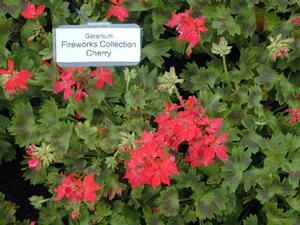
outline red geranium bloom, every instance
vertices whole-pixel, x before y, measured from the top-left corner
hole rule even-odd
[[[139,142],[144,144],[137,150],[132,150],[132,155],[130,159],[126,161],[127,169],[124,178],[128,179],[130,183],[134,188],[140,185],[144,184],[148,184],[155,188],[163,183],[170,186],[170,175],[175,174],[179,174],[176,165],[174,156],[168,153],[161,149],[162,144],[160,139],[151,133],[145,132],[139,141]]]
[[[178,40],[186,40],[189,44],[186,50],[186,54],[189,56],[190,55],[192,50],[191,49],[201,42],[201,39],[200,32],[207,32],[207,28],[205,26],[205,17],[201,16],[196,19],[194,19],[188,15],[193,11],[191,10],[186,10],[185,12],[176,14],[177,13],[173,13],[172,16],[171,20],[169,20],[167,24],[169,27],[173,27],[177,26],[176,30],[179,34]]]
[[[128,10],[122,6],[124,1],[125,0],[111,0],[111,2],[116,6],[111,6],[108,10],[107,15],[108,13],[108,17],[114,16],[113,15],[117,17],[119,21],[123,22],[128,16]]]
[[[8,70],[4,70],[0,69],[0,74],[10,76],[6,82],[5,81],[4,87],[9,94],[11,94],[15,91],[16,87],[18,89],[23,89],[27,90],[28,87],[27,86],[26,80],[32,77],[32,73],[31,75],[27,70],[22,70],[18,72],[15,72],[14,69],[14,63],[12,60],[8,60],[7,64],[8,66]]]
[[[292,19],[291,22],[296,25],[300,25],[300,15],[299,17]]]
[[[94,183],[94,174],[92,173],[84,177],[84,181],[83,182],[78,179],[80,177],[76,174],[74,173],[65,177],[65,178],[61,184],[53,191],[57,193],[57,195],[54,201],[58,201],[65,197],[70,201],[73,202],[88,201],[95,205],[96,201],[96,195],[95,191],[99,190],[101,188],[99,184]]]
[[[73,81],[72,78],[72,77],[74,70],[70,68],[68,68],[67,70],[60,75],[60,81],[55,81],[55,89],[53,92],[54,94],[58,94],[60,92],[64,91],[64,100],[67,100],[73,93],[72,87],[75,83],[74,79]]]
[[[112,86],[112,84],[111,71],[108,69],[104,67],[97,67],[97,69],[96,70],[91,72],[90,75],[93,77],[98,77],[97,82],[96,80],[95,86],[97,89],[101,89],[102,88],[104,83],[108,84],[108,85]]]
[[[26,19],[36,18],[44,12],[45,8],[45,6],[43,5],[37,7],[29,1],[27,3],[27,7],[22,12],[22,16]]]

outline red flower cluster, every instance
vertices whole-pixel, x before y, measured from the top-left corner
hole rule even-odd
[[[205,17],[201,16],[196,19],[193,18],[188,15],[191,14],[192,10],[191,9],[184,12],[176,14],[177,13],[173,13],[172,16],[171,20],[169,20],[167,24],[169,27],[173,27],[177,26],[176,31],[180,34],[178,38],[178,40],[186,40],[189,44],[186,50],[186,53],[189,57],[192,51],[192,50],[196,45],[197,44],[201,42],[201,37],[199,33],[202,32],[207,32],[207,28],[205,26]]]
[[[27,8],[22,11],[22,15],[25,19],[29,19],[36,18],[41,15],[44,11],[45,10],[45,6],[43,5],[37,7],[29,1],[27,3]]]
[[[169,175],[179,173],[175,163],[175,157],[171,154],[166,152],[167,147],[177,152],[180,144],[186,141],[189,145],[188,154],[184,159],[185,162],[190,162],[192,168],[202,164],[206,166],[212,163],[216,155],[220,160],[227,160],[227,148],[222,145],[227,139],[227,134],[225,133],[218,137],[222,123],[222,118],[211,119],[203,114],[205,111],[199,102],[196,101],[195,97],[188,97],[190,98],[181,105],[175,104],[169,105],[165,102],[165,113],[159,115],[155,120],[158,124],[158,128],[156,133],[145,132],[137,142],[141,146],[136,150],[134,149],[130,150],[131,154],[131,158],[126,162],[127,170],[125,176],[134,188],[142,184],[150,184],[155,189],[160,183],[170,184]],[[181,109],[176,113],[176,109]]]
[[[94,174],[92,173],[88,174],[90,175],[84,176],[83,182],[77,178],[79,178],[79,177],[76,173],[72,173],[64,178],[63,182],[53,191],[57,193],[57,195],[54,201],[58,201],[65,197],[67,198],[69,202],[75,203],[83,201],[86,201],[91,203],[94,204],[96,203],[96,191],[100,189],[102,187],[101,186],[95,183],[94,180]],[[78,211],[74,210],[72,214],[72,218],[76,218],[78,215]]]
[[[88,87],[85,87],[83,90],[82,86],[83,85],[87,86],[86,85],[86,81],[88,82],[91,77],[96,77],[98,78],[95,84],[95,88],[100,89],[102,88],[104,83],[106,83],[111,86],[112,86],[112,81],[111,74],[110,70],[104,67],[99,67],[94,71],[90,72],[89,76],[85,76],[83,80],[81,74],[83,74],[85,70],[81,67],[78,67],[74,68],[68,68],[62,71],[60,74],[59,80],[55,81],[55,89],[53,93],[56,94],[63,92],[64,94],[64,100],[68,99],[72,96],[73,92],[72,86],[76,86],[76,92],[74,97],[76,102],[80,102],[80,101],[82,97],[86,97],[88,96],[84,89]]]
[[[32,169],[39,170],[40,168],[40,161],[37,157],[32,154],[32,153],[35,149],[36,147],[34,145],[30,145],[26,151],[26,154],[32,158],[27,161],[28,165],[29,168]]]
[[[123,4],[124,0],[111,0],[111,1],[114,5],[109,8],[107,13],[108,17],[114,16],[113,15],[117,17],[119,21],[123,22],[128,16],[128,11],[127,9],[123,7]]]
[[[143,145],[137,150],[132,150],[132,155],[130,159],[126,162],[127,170],[124,178],[127,178],[133,187],[137,187],[142,184],[148,184],[155,188],[163,183],[170,186],[170,180],[169,176],[172,174],[177,174],[179,173],[177,169],[174,156],[168,153],[162,149],[163,145],[162,140],[160,140],[154,133],[144,132],[143,136],[137,141]]]
[[[27,86],[26,80],[32,77],[32,73],[31,75],[27,70],[22,70],[18,72],[14,71],[14,61],[10,60],[8,60],[7,64],[8,70],[4,70],[0,69],[0,74],[9,76],[7,80],[4,85],[5,90],[10,94],[12,94],[15,90],[16,88],[19,92],[21,88],[27,90],[28,87]]]

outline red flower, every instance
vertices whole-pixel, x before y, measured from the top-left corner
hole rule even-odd
[[[180,33],[179,34],[178,40],[186,40],[189,44],[186,50],[186,54],[189,56],[190,55],[192,50],[191,49],[201,42],[201,37],[199,33],[202,32],[207,32],[207,28],[205,26],[205,17],[201,16],[196,19],[194,19],[188,15],[193,11],[191,10],[187,10],[183,13],[173,13],[172,16],[171,20],[168,21],[167,25],[171,27],[173,27],[177,26],[176,31]]]
[[[72,80],[72,76],[74,71],[74,69],[69,68],[64,72],[60,75],[60,77],[61,81],[55,81],[55,89],[53,92],[54,94],[58,94],[60,92],[64,91],[64,100],[67,100],[73,93],[72,86],[76,83],[74,82],[76,81]]]
[[[86,92],[81,90],[80,85],[80,84],[78,81],[76,84],[76,89],[75,100],[78,104],[80,102],[81,98],[82,97],[86,97],[88,96]]]
[[[15,91],[16,87],[18,89],[23,89],[27,90],[28,87],[27,86],[26,80],[32,77],[32,73],[31,75],[27,70],[22,70],[18,72],[15,72],[14,69],[14,63],[12,60],[8,60],[7,64],[8,66],[8,70],[4,70],[0,69],[0,74],[10,76],[6,82],[5,81],[4,87],[9,94],[11,94]]]
[[[113,15],[117,17],[119,21],[123,22],[128,16],[128,10],[122,6],[124,1],[125,0],[111,0],[111,2],[116,6],[111,6],[108,10],[107,15],[108,13],[108,17],[114,16]]]
[[[63,181],[63,182],[53,191],[57,193],[57,195],[54,201],[58,201],[65,197],[69,200],[72,201],[80,201],[82,200],[82,196],[81,193],[83,188],[81,183],[78,179],[77,180],[78,176],[77,174],[70,174],[70,175],[65,177]]]
[[[38,168],[40,163],[38,159],[39,158],[33,157],[32,158],[28,160],[28,167],[31,169],[37,169]]]
[[[84,181],[83,184],[85,188],[84,189],[84,200],[88,201],[94,204],[96,203],[96,192],[94,192],[98,190],[102,187],[94,182],[94,175],[95,174],[91,173],[90,174],[84,177]]]
[[[96,80],[95,86],[97,89],[101,89],[102,88],[104,83],[108,84],[108,85],[112,86],[112,84],[111,71],[108,69],[104,67],[97,67],[97,69],[96,70],[91,72],[90,75],[93,77],[98,77],[97,82]]]
[[[71,215],[72,220],[73,219],[76,219],[77,218],[79,214],[77,210],[74,210]]]
[[[288,113],[289,112],[291,117],[289,122],[292,123],[296,123],[299,118],[300,120],[300,105],[296,110],[292,109],[293,108],[288,109]]]
[[[124,178],[128,179],[131,184],[134,188],[142,184],[148,184],[155,188],[163,183],[170,186],[170,175],[175,174],[179,174],[176,166],[175,159],[173,155],[169,154],[160,148],[161,146],[160,140],[156,138],[156,136],[150,133],[145,132],[139,141],[144,144],[140,148],[136,150],[132,150],[132,155],[130,159],[126,161],[127,169]]]
[[[27,7],[22,12],[22,16],[26,19],[36,18],[44,12],[45,8],[45,6],[43,5],[37,7],[29,1],[27,3]]]
[[[35,150],[36,146],[34,145],[30,145],[26,151],[26,154],[32,158],[27,161],[28,165],[28,167],[31,169],[39,170],[41,168],[40,161],[32,152]]]
[[[299,17],[292,19],[291,22],[296,25],[300,25],[300,15]]]
[[[94,183],[94,174],[92,173],[84,177],[84,181],[83,182],[78,179],[78,175],[74,173],[67,176],[66,176],[62,183],[53,191],[57,193],[57,195],[54,201],[58,201],[65,197],[70,201],[73,202],[88,201],[95,205],[96,201],[96,195],[95,191],[100,189],[101,188],[98,184]]]

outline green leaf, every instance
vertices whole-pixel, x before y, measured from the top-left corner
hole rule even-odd
[[[177,215],[179,210],[179,197],[177,189],[174,187],[169,187],[165,190],[160,192],[159,203],[159,211],[164,215],[168,217],[173,217]]]
[[[288,181],[290,185],[294,188],[297,188],[299,186],[300,174],[300,157],[296,157],[298,158],[294,158],[291,162],[287,162],[287,161],[282,164],[282,168],[285,172],[289,173]]]
[[[251,215],[249,216],[243,220],[243,225],[258,225],[258,223],[257,216],[255,215]]]
[[[69,3],[65,1],[61,0],[49,0],[50,9],[52,18],[52,25],[54,28],[60,25],[64,24],[68,24],[66,20],[70,15],[69,8],[68,10]]]
[[[99,204],[97,204],[95,214],[94,212],[94,217],[95,221],[99,223],[106,217],[110,216],[112,213],[112,212],[109,207],[109,206],[103,203]]]
[[[14,114],[12,118],[12,125],[13,126],[9,127],[9,131],[16,139],[16,144],[17,144],[21,147],[25,147],[30,145],[31,144],[39,142],[40,138],[39,135],[35,121],[35,119],[31,105],[27,102],[28,103],[20,103],[16,104],[13,110]]]
[[[276,97],[277,101],[281,104],[284,104],[294,100],[295,97],[297,93],[295,88],[294,87],[284,76],[280,76],[280,78],[277,83],[276,86],[277,92]]]
[[[212,15],[209,16],[213,19],[211,25],[217,32],[218,35],[220,35],[224,33],[226,31],[228,32],[230,36],[234,36],[237,34],[239,35],[241,32],[241,28],[235,21],[231,14],[231,10],[230,9],[225,7],[222,5],[220,5],[220,6],[216,8],[216,12]]]
[[[167,57],[171,56],[167,53],[170,49],[171,48],[168,41],[166,40],[160,39],[158,40],[153,42],[145,46],[142,50],[142,61],[145,57],[147,58],[154,64],[159,67],[161,67],[164,61],[165,60],[161,57]]]
[[[235,9],[238,14],[238,15],[236,18],[236,20],[240,26],[242,31],[242,35],[246,38],[252,36],[256,29],[256,19],[255,14],[254,7],[245,7],[245,5],[244,1],[240,1],[240,4],[235,7]]]
[[[174,176],[174,177],[177,182],[176,186],[181,189],[186,188],[192,188],[194,191],[200,188],[201,188],[201,184],[198,183],[201,177],[200,178],[199,174],[196,174],[196,170],[192,169],[189,169],[188,173],[182,172],[178,175]]]
[[[277,203],[272,202],[268,202],[264,205],[263,209],[266,213],[267,221],[268,221],[268,225],[297,225],[296,220],[299,219],[299,215],[295,215],[292,211],[287,211],[282,208],[279,208],[277,204]]]
[[[141,108],[143,109],[146,104],[145,99],[145,91],[136,85],[132,85],[129,90],[125,95],[125,100],[128,106],[136,110],[137,108]]]
[[[54,127],[58,125],[59,119],[66,116],[66,113],[64,109],[58,109],[58,107],[54,99],[52,98],[48,100],[42,105],[42,106],[39,112],[40,113],[40,117],[39,122],[48,127]]]
[[[52,201],[48,201],[50,202],[47,202],[47,207],[44,207],[40,210],[38,223],[40,224],[47,225],[64,225],[62,219],[64,216],[64,211],[58,210],[57,205],[57,203]]]
[[[0,13],[1,11],[5,14],[7,13],[11,15],[12,17],[17,19],[20,15],[21,7],[22,5],[20,0],[4,0],[0,2]]]
[[[47,136],[45,133],[45,140],[50,143],[51,143],[51,147],[61,151],[67,151],[69,147],[71,135],[72,135],[73,125],[72,123],[68,122],[59,122],[56,127],[50,130]]]
[[[208,192],[202,195],[196,196],[195,197],[195,203],[197,215],[199,219],[200,220],[209,219],[213,219],[217,215],[221,215],[223,210],[226,210],[225,200],[225,195],[224,190],[220,189],[216,189]]]
[[[225,176],[225,179],[222,184],[223,187],[228,188],[230,192],[234,192],[237,188],[240,183],[241,183],[243,176],[243,172],[247,169],[251,162],[251,152],[249,151],[244,151],[242,147],[236,147],[231,150],[232,154],[227,161],[224,162],[225,166],[221,168]]]
[[[91,126],[89,121],[85,121],[84,123],[80,123],[76,126],[75,131],[79,138],[83,140],[85,145],[90,149],[94,150],[96,149],[95,145],[97,141],[97,128]]]
[[[289,186],[285,184],[277,182],[278,181],[273,181],[273,182],[269,184],[263,185],[263,189],[259,190],[256,196],[257,199],[263,204],[270,200],[271,199],[276,195],[283,196],[293,196],[295,193],[293,189]]]
[[[248,87],[249,89],[249,95],[248,104],[248,108],[250,108],[250,109],[254,107],[260,106],[260,102],[262,99],[262,92],[259,86],[255,85],[257,86]]]
[[[153,23],[151,25],[153,37],[157,40],[158,40],[160,36],[165,30],[164,26],[167,22],[168,16],[166,13],[157,11],[153,11],[151,16],[152,16]]]
[[[8,18],[2,17],[0,15],[0,30],[1,34],[0,39],[0,52],[5,54],[7,52],[6,45],[9,40],[10,40],[11,28],[13,22],[12,18]],[[0,12],[1,10],[1,2],[0,4]]]
[[[150,1],[142,2],[134,1],[134,3],[128,8],[130,12],[141,11],[147,11],[151,9],[156,8],[158,5],[159,1],[155,0]]]
[[[279,78],[279,76],[276,71],[272,69],[268,66],[261,64],[257,69],[257,71],[259,75],[259,77],[255,78],[255,80],[259,85],[263,85],[264,88],[269,91],[270,90],[271,90],[273,86],[274,86],[276,82]]]
[[[17,210],[17,208],[15,204],[11,202],[5,201],[5,196],[4,194],[0,192],[0,224],[8,224],[6,225],[13,224],[17,224],[16,221],[17,223],[16,219],[15,214]]]

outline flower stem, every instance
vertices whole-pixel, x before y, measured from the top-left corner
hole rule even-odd
[[[227,67],[225,55],[222,56],[224,70],[227,81],[228,84],[230,89],[231,89],[231,85],[228,72]]]
[[[181,97],[179,92],[175,84],[174,85],[174,92],[176,95],[178,99],[183,106],[184,102]]]

